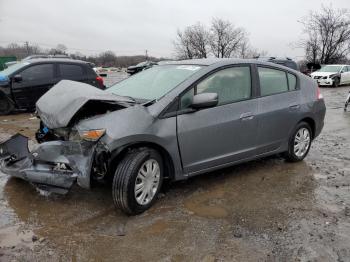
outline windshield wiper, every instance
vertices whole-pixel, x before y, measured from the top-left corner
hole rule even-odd
[[[132,101],[124,101],[127,102],[137,103],[137,101],[135,100],[136,99],[130,96],[126,96],[115,94],[111,92],[112,95],[122,98],[125,98],[130,100]]]
[[[136,99],[130,96],[122,96],[120,97],[126,98],[132,100],[132,102],[137,103],[137,101],[135,100]]]
[[[156,99],[152,99],[154,100],[150,100],[142,104],[144,106],[149,106],[153,104],[158,100]]]

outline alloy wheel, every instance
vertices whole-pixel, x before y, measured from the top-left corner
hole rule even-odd
[[[311,137],[310,132],[307,128],[303,127],[304,128],[300,128],[297,132],[294,139],[294,154],[298,157],[300,158],[304,156],[307,152],[310,146],[311,141]]]
[[[141,167],[138,172],[135,183],[134,191],[135,199],[139,205],[146,205],[150,203],[153,199],[158,190],[160,182],[160,167],[157,161],[153,159],[149,159],[143,163]]]

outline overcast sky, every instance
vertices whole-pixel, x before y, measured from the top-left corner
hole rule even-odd
[[[11,42],[22,42],[27,41],[49,48],[61,43],[67,46],[69,53],[79,51],[86,54],[95,54],[105,50],[112,50],[118,55],[144,54],[147,48],[149,55],[169,57],[173,55],[173,42],[177,30],[200,21],[205,24],[209,25],[213,17],[228,19],[237,26],[244,27],[249,34],[251,43],[256,48],[268,51],[269,55],[276,56],[288,56],[296,58],[304,54],[303,50],[293,48],[291,44],[295,43],[302,35],[302,27],[298,21],[307,15],[310,10],[320,9],[322,4],[327,5],[331,4],[336,8],[350,8],[350,0],[293,0],[289,1],[281,0],[243,0],[239,1],[225,0],[84,0],[0,0],[0,45],[5,45]]]

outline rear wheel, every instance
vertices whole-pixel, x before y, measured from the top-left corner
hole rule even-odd
[[[0,97],[0,115],[6,115],[10,113],[13,109],[13,105],[9,100],[8,98],[4,96],[5,97]]]
[[[119,164],[116,170],[113,181],[112,192],[113,200],[116,207],[120,209],[125,213],[129,215],[135,215],[143,212],[150,208],[156,199],[156,197],[161,187],[163,178],[163,163],[160,154],[155,150],[147,148],[136,150],[126,155],[122,161]]]
[[[302,161],[306,156],[309,152],[312,140],[312,134],[310,126],[305,122],[300,122],[296,127],[290,138],[289,137],[288,151],[284,153],[284,156],[287,161],[294,162]]]

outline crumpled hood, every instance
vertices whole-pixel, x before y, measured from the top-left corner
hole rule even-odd
[[[47,127],[52,129],[57,128],[65,127],[69,124],[71,120],[84,105],[90,101],[97,101],[109,103],[114,103],[122,105],[133,102],[131,99],[115,95],[109,92],[103,91],[88,84],[66,80],[62,80],[53,87],[37,101],[36,106],[37,112],[40,118]]]

